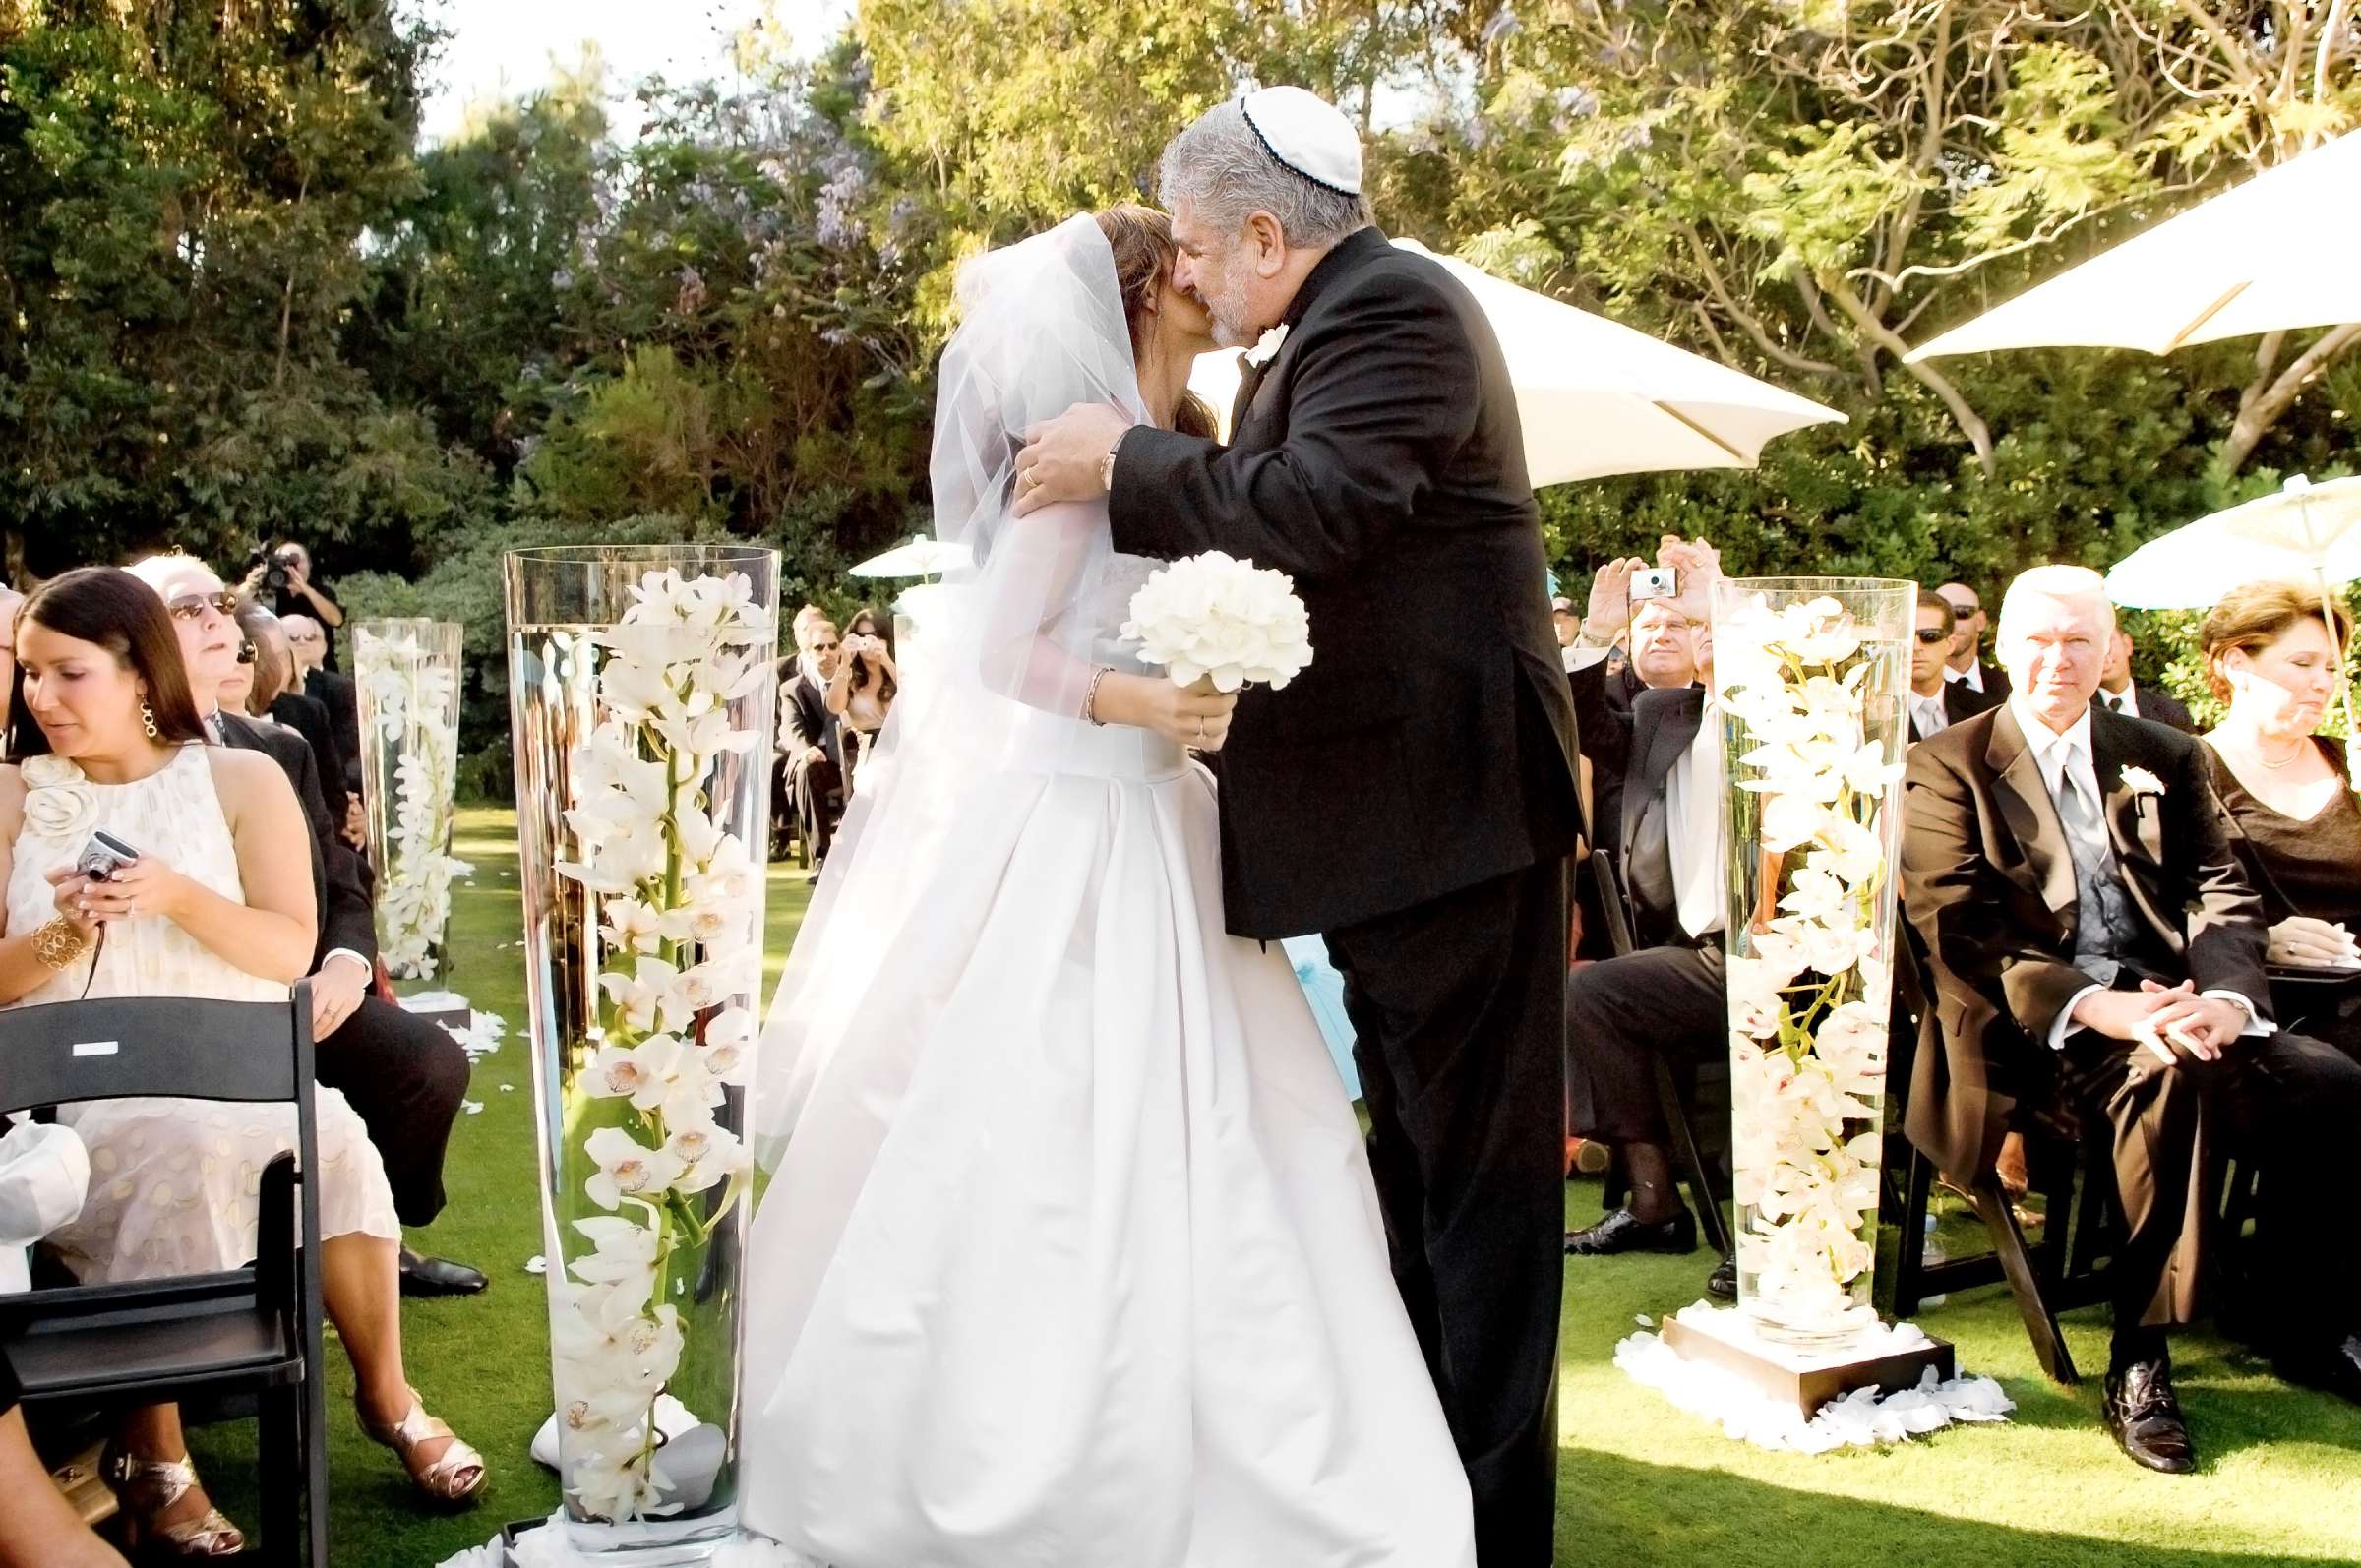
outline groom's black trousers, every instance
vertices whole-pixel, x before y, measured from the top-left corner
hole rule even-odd
[[[1556,859],[1325,935],[1358,1036],[1355,1052],[1370,1118],[1369,1150],[1398,1284],[1438,1389],[1474,1492],[1479,1568],[1544,1568],[1552,1561],[1557,1457],[1556,1390],[1562,1279],[1564,982],[1568,936],[1564,862]]]

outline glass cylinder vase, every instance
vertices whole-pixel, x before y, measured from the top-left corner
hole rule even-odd
[[[556,547],[509,553],[506,576],[513,720],[551,1347],[568,1545],[576,1560],[619,1564],[702,1563],[736,1534],[741,1271],[751,1163],[743,1141],[758,1017],[778,615],[777,553],[750,547]]]
[[[1732,1083],[1732,1155],[1739,1306],[1763,1338],[1816,1351],[1841,1350],[1878,1324],[1871,1298],[1879,1196],[1910,636],[1915,626],[1915,583],[1854,578],[1756,578],[1720,581],[1713,606],[1713,686],[1724,730],[1730,900],[1725,935]]]
[[[353,652],[366,847],[376,882],[375,923],[380,955],[393,979],[429,980],[449,972],[448,936],[453,881],[472,869],[453,857],[463,629],[457,624],[418,618],[362,621],[354,627]]]

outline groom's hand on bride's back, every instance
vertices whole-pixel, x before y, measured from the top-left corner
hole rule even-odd
[[[1029,426],[1015,463],[1015,513],[1020,516],[1053,503],[1096,500],[1107,495],[1105,476],[1109,454],[1134,421],[1107,403],[1079,403],[1058,417]]]

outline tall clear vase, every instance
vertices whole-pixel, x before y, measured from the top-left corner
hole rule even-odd
[[[567,1543],[574,1560],[633,1566],[706,1562],[736,1532],[741,1279],[751,1164],[744,1140],[758,1016],[778,613],[778,555],[758,548],[561,547],[510,553],[506,564],[511,684],[545,1255]]]
[[[446,976],[453,882],[471,869],[451,855],[454,825],[459,697],[463,630],[458,624],[420,619],[387,619],[356,623],[353,645],[366,848],[376,880],[376,933],[380,954],[393,978],[426,980]]]
[[[1916,584],[1855,577],[1728,579],[1718,584],[1713,615],[1713,684],[1726,748],[1724,786],[1730,856],[1729,908],[1725,938],[1732,1081],[1732,1150],[1739,1305],[1763,1338],[1812,1351],[1841,1351],[1878,1324],[1871,1304],[1889,1034],[1903,755],[1907,743],[1907,694]]]

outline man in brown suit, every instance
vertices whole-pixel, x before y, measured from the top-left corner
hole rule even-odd
[[[2115,1174],[2127,1230],[2111,1263],[2114,1340],[2102,1410],[2108,1428],[2136,1463],[2174,1474],[2194,1468],[2194,1452],[2172,1389],[2164,1330],[2193,1317],[2207,1205],[2204,1176],[2215,1139],[2270,1151],[2257,1286],[2282,1370],[2361,1399],[2361,1347],[2349,1220],[2334,1153],[2361,1116],[2361,1066],[2321,1043],[2277,1033],[2270,1018],[2262,905],[2242,877],[2199,741],[2090,705],[2113,635],[2113,615],[2096,573],[2051,566],[2022,575],[2004,599],[1998,647],[2013,691],[2007,702],[1916,745],[1908,755],[1903,864],[1907,910],[1929,948],[1943,1051],[1915,1079],[1907,1130],[1944,1170],[1968,1177],[1989,1168],[2016,1104],[2065,1100],[2113,1128]]]

